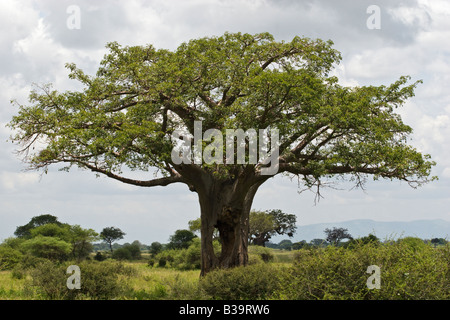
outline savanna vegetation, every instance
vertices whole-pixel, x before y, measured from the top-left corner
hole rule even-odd
[[[147,299],[232,300],[262,299],[301,300],[320,299],[382,300],[401,299],[450,299],[450,243],[440,237],[426,241],[412,237],[381,241],[374,235],[338,242],[334,239],[294,242],[284,240],[273,246],[278,248],[249,245],[249,265],[226,269],[216,269],[201,278],[201,240],[190,230],[177,230],[165,244],[155,242],[150,245],[142,245],[139,241],[111,247],[105,238],[102,251],[93,249],[102,247],[100,243],[91,243],[100,239],[93,230],[67,225],[54,220],[48,223],[31,227],[27,233],[6,239],[0,245],[0,299]],[[76,264],[81,270],[81,289],[68,289],[67,284],[67,267]],[[371,274],[366,271],[371,264],[380,267],[380,289],[369,289],[367,283]],[[80,249],[81,240],[74,241],[73,230],[91,237],[85,242],[86,252]],[[221,247],[218,238],[213,246],[219,255]],[[88,253],[81,255],[79,251]]]

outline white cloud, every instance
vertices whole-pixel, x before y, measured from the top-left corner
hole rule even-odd
[[[442,172],[442,176],[446,178],[450,178],[450,167],[446,167]]]
[[[427,4],[424,3],[417,6],[413,7],[402,6],[394,8],[389,8],[388,12],[394,19],[399,21],[408,26],[413,26],[418,27],[421,29],[426,29],[430,27],[431,20],[430,15],[428,12],[429,8]]]
[[[382,47],[375,49],[361,51],[355,54],[345,61],[346,69],[350,77],[367,80],[368,79],[387,79],[391,81],[395,80],[403,75],[409,75],[416,76],[423,61],[423,52],[419,51],[413,45],[401,48],[393,47]]]
[[[18,172],[8,172],[4,171],[0,173],[0,185],[5,192],[15,192],[22,191],[27,189],[29,190],[33,188],[39,180],[39,174],[35,172],[25,172],[27,173],[22,172],[16,173]]]

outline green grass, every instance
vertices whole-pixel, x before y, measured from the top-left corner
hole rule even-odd
[[[181,299],[199,299],[206,298],[199,292],[198,285],[200,270],[195,270],[181,271],[167,268],[152,268],[148,267],[147,263],[130,263],[138,272],[138,276],[131,279],[128,282],[133,291],[127,299]]]
[[[123,299],[149,300],[166,299],[174,300],[181,299],[205,299],[198,289],[198,285],[200,270],[180,271],[172,269],[158,268],[150,268],[145,260],[129,262],[125,264],[136,270],[136,275],[124,279],[132,290],[118,298]],[[40,299],[40,297],[32,294],[25,286],[27,279],[21,279],[13,278],[13,271],[0,271],[0,300],[25,300]]]
[[[292,263],[294,260],[295,252],[293,251],[288,251],[277,249],[271,249],[272,253],[274,256],[274,262],[283,263]]]
[[[0,300],[16,300],[27,299],[27,298],[24,292],[24,287],[25,279],[17,279],[12,277],[12,271],[0,271]]]

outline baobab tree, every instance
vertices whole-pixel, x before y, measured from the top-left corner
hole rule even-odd
[[[109,52],[105,55],[95,76],[87,75],[74,64],[67,64],[71,78],[82,83],[84,90],[59,92],[46,84],[32,91],[28,106],[14,101],[19,110],[8,125],[16,131],[10,139],[18,144],[30,169],[45,170],[52,164],[67,163],[67,168],[77,166],[128,184],[144,187],[166,186],[180,182],[198,195],[201,221],[202,275],[215,268],[225,268],[247,264],[249,214],[255,194],[263,183],[279,173],[297,177],[301,187],[319,191],[328,178],[339,176],[362,187],[367,177],[403,180],[416,187],[431,180],[430,172],[434,162],[408,144],[407,139],[413,128],[403,123],[395,110],[411,97],[419,81],[409,84],[410,78],[403,76],[390,85],[351,87],[342,86],[330,72],[341,59],[340,53],[332,47],[332,41],[295,37],[290,41],[277,41],[268,33],[255,34],[225,33],[224,35],[195,39],[182,44],[175,50],[156,49],[152,45],[124,47],[114,42],[107,45]],[[239,129],[247,135],[240,141],[233,140],[236,152],[221,152],[217,132],[226,135],[227,129]],[[269,149],[259,148],[257,162],[250,155],[250,130],[277,132],[274,136],[264,136]],[[174,156],[175,137],[189,143],[188,135],[195,138],[183,159],[192,159],[190,163]],[[215,256],[212,241],[215,228],[219,231],[222,247],[220,255]],[[236,151],[245,141],[247,153],[243,163]],[[141,171],[141,179],[130,178],[123,170]],[[211,161],[196,157],[199,152],[208,153]],[[196,138],[196,124],[201,123],[201,136]],[[207,131],[215,129],[214,134],[205,138]],[[274,170],[266,170],[275,163]]]

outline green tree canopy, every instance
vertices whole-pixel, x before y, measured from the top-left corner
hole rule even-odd
[[[326,228],[324,231],[326,235],[326,240],[331,243],[335,245],[339,244],[340,241],[344,239],[348,239],[352,240],[353,238],[347,231],[349,230],[345,228],[339,228],[333,227],[333,229]]]
[[[34,228],[48,224],[52,224],[61,225],[61,222],[59,222],[57,217],[49,214],[44,214],[42,215],[36,216],[31,219],[30,222],[25,225],[17,227],[15,232],[14,233],[15,236],[20,237],[31,237],[31,235],[30,230]]]
[[[280,241],[279,245],[278,243],[280,249],[287,250],[291,250],[291,249],[293,245],[292,241],[287,239]]]
[[[198,218],[194,220],[191,220],[188,222],[189,230],[194,233],[200,233],[201,231],[201,218]]]
[[[69,240],[70,236],[70,226],[66,224],[47,223],[49,224],[42,225],[34,228],[30,230],[30,234],[32,238],[33,238],[40,235],[42,236],[51,237],[56,237],[62,240],[67,241]]]
[[[152,242],[150,245],[149,251],[153,256],[159,253],[163,250],[163,245],[161,243],[157,242]]]
[[[248,219],[254,196],[261,185],[276,174],[285,174],[298,178],[301,188],[316,189],[317,195],[328,178],[336,177],[347,178],[362,187],[367,177],[403,180],[416,187],[428,181],[433,164],[429,155],[423,155],[407,142],[413,128],[404,124],[396,109],[412,96],[419,81],[409,84],[410,77],[402,76],[390,85],[345,87],[330,73],[342,57],[329,41],[297,37],[289,41],[277,41],[268,33],[255,34],[227,33],[221,36],[206,37],[183,43],[175,50],[157,49],[151,45],[124,47],[115,42],[107,44],[108,51],[95,76],[87,75],[74,64],[68,64],[71,79],[77,80],[84,86],[83,90],[59,92],[47,84],[31,92],[28,106],[13,100],[19,108],[9,125],[15,132],[10,139],[17,143],[31,169],[45,170],[54,163],[66,163],[67,167],[78,166],[126,183],[143,187],[164,186],[174,183],[182,183],[198,194],[201,212],[202,274],[217,267],[226,267],[248,264]],[[208,162],[178,163],[172,160],[173,134],[176,129],[194,137],[194,122],[202,121],[202,134],[209,129],[218,129],[224,136],[227,129],[277,130],[280,142],[266,152],[271,162],[221,164]],[[222,247],[220,256],[215,256],[212,239],[215,228],[219,230]],[[142,171],[142,179],[128,178],[125,169]],[[208,146],[200,139],[196,145],[203,153]],[[262,172],[274,163],[276,170],[269,175]],[[155,169],[156,176],[146,172]]]
[[[92,229],[84,229],[80,227],[82,226],[76,225],[69,225],[69,234],[67,240],[72,246],[72,257],[75,259],[80,260],[88,256],[93,250],[93,242],[100,239],[99,234]]]
[[[93,248],[92,242],[98,240],[98,235],[93,229],[84,229],[78,225],[73,225],[59,222],[57,217],[50,215],[40,215],[32,218],[28,224],[17,228],[15,234],[18,238],[8,240],[7,244],[12,247],[27,251],[36,256],[51,258],[59,260],[69,258],[81,260],[87,257]],[[70,252],[67,254],[67,248],[70,248]],[[53,252],[48,248],[53,248]]]
[[[189,230],[195,234],[200,234],[201,236],[201,224],[202,226],[201,218],[198,218],[194,220],[191,220],[188,222]],[[215,240],[220,238],[219,233],[217,228],[214,228],[212,239]]]
[[[270,240],[273,235],[287,235],[292,237],[296,229],[296,216],[292,214],[287,214],[278,209],[276,210],[256,211],[254,210],[250,212],[249,223],[250,230],[249,231],[250,241],[256,245],[265,246],[265,243]]]
[[[123,238],[125,234],[123,231],[118,228],[114,227],[105,227],[100,234],[101,239],[103,239],[107,244],[108,242],[111,252],[113,252],[112,243]]]
[[[35,256],[52,260],[56,260],[61,261],[66,260],[69,256],[72,249],[71,244],[65,241],[55,237],[52,237],[39,235],[35,237],[27,240],[21,244],[22,249],[30,253]]]
[[[192,242],[193,239],[197,237],[194,233],[189,230],[176,230],[174,234],[170,237],[169,242],[167,246],[170,249],[179,249],[188,248]]]

